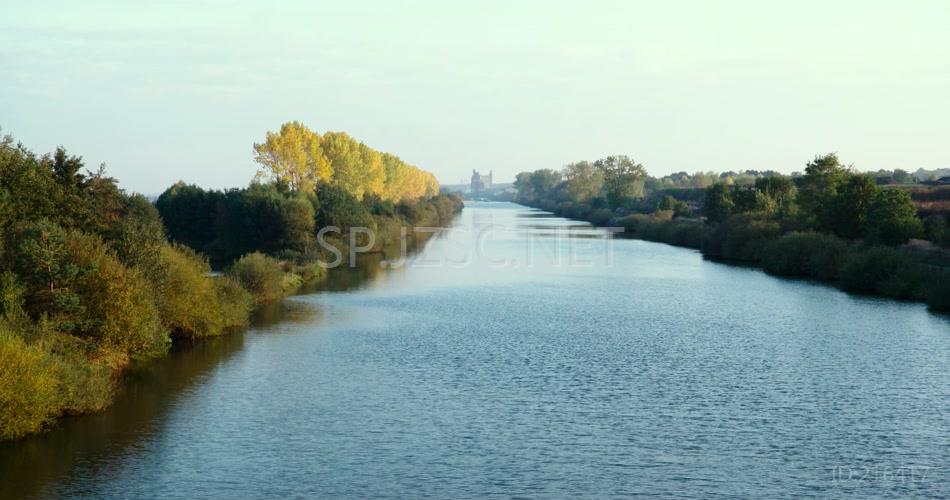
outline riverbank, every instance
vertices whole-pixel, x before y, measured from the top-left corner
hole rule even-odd
[[[622,236],[696,249],[709,259],[725,263],[757,267],[772,275],[812,280],[829,284],[848,292],[902,300],[926,302],[933,311],[950,312],[950,260],[943,251],[918,248],[912,244],[899,247],[872,245],[814,232],[783,232],[778,223],[739,219],[710,225],[698,219],[674,219],[671,211],[659,211],[653,214],[635,214],[622,217],[607,217],[600,211],[567,214],[554,210],[555,215],[591,223],[596,226],[623,227]]]
[[[91,351],[78,340],[57,331],[47,322],[34,323],[24,316],[0,321],[0,402],[0,440],[15,439],[39,432],[62,417],[101,411],[111,404],[117,387],[129,363],[162,357],[172,343],[229,334],[246,328],[249,315],[258,309],[288,296],[327,277],[327,262],[335,255],[344,256],[382,252],[394,244],[399,244],[403,233],[413,240],[405,245],[411,248],[426,241],[425,235],[414,235],[411,226],[437,226],[447,223],[463,206],[454,198],[437,197],[417,202],[419,217],[411,219],[400,215],[372,215],[373,243],[352,250],[345,239],[329,239],[320,257],[311,259],[278,259],[259,252],[248,253],[219,273],[212,273],[207,260],[184,248],[165,246],[153,257],[160,276],[162,314],[154,319],[172,326],[163,349],[137,357],[116,349]],[[137,311],[150,305],[141,293],[126,305]],[[361,267],[363,260],[341,261],[340,266]]]
[[[403,226],[435,225],[452,217],[462,206],[458,197],[441,195],[431,174],[358,143],[344,134],[334,134],[327,141],[362,148],[361,160],[378,167],[369,183],[324,175],[319,183],[294,186],[282,177],[265,184],[254,180],[247,188],[209,191],[177,182],[154,203],[142,195],[125,193],[103,170],[86,171],[81,157],[68,155],[62,147],[47,155],[37,155],[8,135],[0,140],[0,300],[0,440],[19,438],[41,431],[61,417],[101,411],[112,403],[117,385],[128,365],[165,356],[175,340],[220,336],[244,328],[254,308],[289,295],[306,283],[325,278],[325,265],[358,265],[355,254],[378,251],[388,242],[399,240]]]

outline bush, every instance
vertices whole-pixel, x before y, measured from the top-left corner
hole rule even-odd
[[[219,283],[218,279],[209,276],[210,267],[205,259],[186,247],[166,245],[160,250],[158,264],[153,272],[154,276],[151,281],[153,292],[164,326],[176,334],[191,337],[219,335],[228,327],[242,325],[246,322],[250,306],[247,292],[241,293],[233,287],[241,288],[237,282],[230,280],[226,283]]]
[[[704,231],[703,225],[698,223],[672,223],[673,231],[670,238],[667,242],[671,244],[681,246],[698,249],[701,248]]]
[[[668,221],[661,221],[651,216],[643,214],[632,214],[617,221],[624,229],[625,233],[636,238],[652,241],[667,243],[673,245],[682,246],[699,249],[701,246],[705,229],[703,225],[699,223]]]
[[[28,344],[4,325],[0,329],[0,440],[17,438],[27,434],[37,432],[54,417],[57,411],[57,388],[56,373],[48,361],[46,353],[37,346]]]
[[[613,217],[613,213],[608,209],[596,209],[588,214],[587,218],[590,223],[596,226],[604,226],[608,224]]]
[[[920,299],[925,297],[924,288],[924,270],[920,263],[914,258],[895,249],[887,247],[873,247],[868,249],[851,253],[841,271],[841,285],[844,290],[862,293],[875,293],[889,297],[903,299]]]
[[[710,257],[731,260],[753,262],[760,261],[765,246],[780,235],[780,227],[777,222],[759,220],[741,216],[736,216],[716,225],[710,230],[705,233],[701,249],[703,254]]]
[[[86,346],[76,338],[65,334],[40,331],[38,343],[49,353],[49,359],[58,381],[58,390],[57,413],[79,414],[85,412],[100,411],[110,405],[114,391],[115,383],[113,374],[124,361],[121,355],[104,351],[89,352]]]
[[[372,217],[369,210],[356,198],[344,188],[325,183],[318,186],[317,197],[319,201],[319,207],[316,218],[318,227],[335,226],[345,232],[351,227],[363,227],[375,229]],[[406,217],[411,219],[423,216],[418,213],[414,202],[401,203],[397,210],[401,213],[411,212],[413,217]]]
[[[228,271],[228,275],[232,277],[246,289],[253,294],[258,303],[266,302],[278,299],[284,296],[286,291],[285,286],[293,284],[286,281],[282,263],[259,252],[254,252],[244,256],[234,263]]]
[[[237,280],[230,276],[218,276],[210,279],[214,286],[219,309],[219,316],[222,320],[222,330],[216,333],[222,333],[225,329],[240,327],[246,325],[249,314],[253,306],[255,299],[253,295],[240,284]]]
[[[764,270],[771,274],[782,276],[811,278],[830,281],[838,279],[841,269],[848,255],[848,249],[846,243],[839,238],[829,235],[810,232],[806,233],[791,233],[769,243],[764,247],[762,255],[762,262]]]

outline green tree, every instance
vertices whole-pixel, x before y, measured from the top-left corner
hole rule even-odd
[[[644,194],[644,182],[647,176],[644,167],[640,164],[635,162],[627,156],[610,156],[596,161],[595,166],[603,172],[605,196],[611,208],[618,208],[626,198],[641,198]]]
[[[805,175],[799,179],[798,192],[798,203],[806,223],[825,228],[833,225],[832,220],[835,216],[836,207],[834,202],[839,186],[849,177],[850,169],[842,164],[836,154],[831,153],[823,156],[818,156],[806,165]]]
[[[703,205],[703,212],[709,222],[721,222],[726,220],[732,213],[735,205],[732,199],[730,189],[723,183],[719,182],[707,187]]]
[[[864,235],[870,209],[879,193],[879,189],[873,179],[868,175],[851,174],[840,184],[831,202],[827,207],[823,207],[822,214],[819,220],[821,224],[821,229],[829,231],[844,238],[853,239]]]
[[[604,172],[591,163],[586,161],[568,164],[563,171],[563,176],[565,180],[564,189],[571,201],[579,203],[585,203],[589,202],[591,198],[598,196],[601,192],[604,182]]]
[[[561,180],[561,174],[551,169],[541,169],[534,172],[531,176],[531,181],[532,189],[536,196],[541,199],[547,199],[551,198],[555,190],[558,186]]]
[[[204,251],[217,237],[218,215],[225,209],[225,195],[217,191],[207,191],[199,187],[179,181],[164,191],[158,198],[155,205],[163,221],[169,237],[172,241],[183,244],[199,251]]]
[[[916,214],[916,209],[908,192],[895,188],[879,190],[869,210],[866,227],[866,233],[869,240],[890,245],[897,245],[905,243],[912,238],[917,237],[923,233],[923,226]]]
[[[534,192],[534,187],[532,181],[533,174],[530,172],[521,172],[516,175],[516,179],[513,185],[517,193],[516,200],[522,203],[531,204],[537,200],[537,193]]]
[[[674,197],[670,195],[665,195],[661,200],[657,208],[664,211],[669,210],[674,210],[676,206],[677,201]]]
[[[692,215],[692,211],[688,203],[684,201],[677,201],[675,204],[673,209],[674,213],[674,217],[688,217]]]

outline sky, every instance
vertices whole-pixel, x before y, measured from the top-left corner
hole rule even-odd
[[[46,152],[61,144],[93,168],[103,163],[124,189],[154,195],[178,180],[214,188],[246,186],[256,170],[251,146],[285,121],[300,120],[316,131],[345,131],[376,149],[391,152],[452,184],[470,176],[472,169],[493,170],[496,182],[511,181],[518,172],[627,153],[657,177],[677,171],[765,169],[794,172],[817,154],[835,152],[861,170],[950,168],[950,2],[936,1],[758,1],[377,1],[294,2],[196,1],[0,1],[0,127],[35,151]]]

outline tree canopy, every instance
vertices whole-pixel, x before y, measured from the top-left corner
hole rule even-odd
[[[353,138],[344,132],[327,132],[322,135],[311,130],[301,123],[295,121],[283,124],[278,132],[267,132],[264,142],[254,144],[255,160],[260,166],[257,178],[286,184],[292,192],[313,193],[320,184],[328,184],[342,188],[359,200],[365,195],[372,195],[391,201],[411,200],[438,194],[439,185],[433,175],[403,161],[397,156],[375,150]]]

